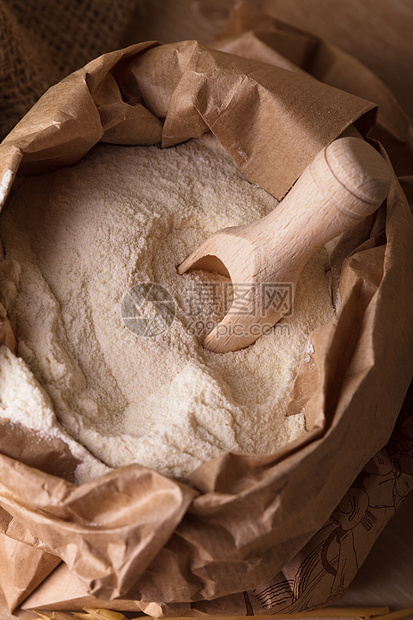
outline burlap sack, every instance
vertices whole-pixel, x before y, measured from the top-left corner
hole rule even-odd
[[[128,24],[139,0],[123,0],[119,3],[108,0],[82,0],[82,2],[64,2],[57,0],[0,0],[0,141],[50,86],[98,55],[119,47]]]
[[[191,485],[183,485],[138,466],[123,468],[79,488],[68,481],[74,463],[66,462],[66,472],[57,477],[51,466],[57,446],[42,445],[42,459],[35,453],[18,459],[13,447],[31,446],[31,436],[21,429],[16,437],[8,426],[0,460],[0,529],[6,537],[20,542],[16,547],[30,565],[41,565],[41,579],[32,574],[22,592],[24,570],[18,561],[6,587],[10,607],[19,604],[43,578],[43,584],[26,603],[25,607],[70,608],[74,598],[68,590],[65,600],[55,601],[45,578],[60,557],[85,595],[84,600],[129,605],[151,614],[244,613],[295,612],[327,604],[343,594],[373,542],[412,484],[412,439],[410,419],[401,418],[387,448],[411,374],[412,316],[411,300],[406,296],[413,270],[409,249],[412,237],[412,217],[395,175],[387,203],[352,234],[343,238],[332,259],[332,273],[343,300],[335,324],[326,325],[310,337],[315,351],[310,360],[304,358],[291,396],[290,409],[304,408],[310,431],[306,438],[269,457],[229,454],[200,467],[191,475]],[[0,175],[6,195],[16,174],[35,174],[58,166],[75,164],[99,139],[112,143],[173,145],[209,130],[214,132],[247,177],[281,198],[316,153],[353,122],[366,134],[374,121],[374,106],[350,94],[372,85],[373,100],[383,104],[374,130],[397,164],[396,152],[407,154],[411,131],[401,112],[392,117],[385,112],[396,105],[384,87],[359,64],[313,38],[266,19],[247,35],[240,15],[237,38],[224,41],[220,46],[251,56],[263,55],[267,64],[201,48],[192,42],[162,46],[143,44],[99,58],[49,91],[0,146]],[[303,68],[312,69],[318,80],[341,83],[338,91],[306,75]],[[276,175],[267,164],[274,150],[281,165]],[[397,322],[389,312],[397,299]],[[4,319],[4,338],[11,332]],[[239,148],[249,157],[240,159]]]

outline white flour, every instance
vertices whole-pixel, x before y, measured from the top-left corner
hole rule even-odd
[[[211,353],[200,345],[201,319],[208,316],[208,306],[199,317],[192,306],[192,316],[188,316],[190,281],[198,297],[207,289],[198,283],[206,278],[198,274],[179,276],[175,267],[206,238],[222,227],[242,224],[261,218],[276,206],[275,198],[247,181],[211,136],[163,151],[156,147],[118,147],[99,145],[77,166],[23,181],[0,218],[0,233],[7,257],[0,265],[0,300],[6,308],[18,340],[18,352],[23,361],[11,362],[12,354],[3,352],[0,361],[0,381],[15,385],[6,404],[1,391],[0,415],[16,418],[30,428],[59,429],[87,448],[82,453],[85,464],[78,474],[79,483],[107,469],[98,460],[112,468],[136,462],[181,479],[200,464],[227,451],[271,453],[305,432],[303,416],[285,417],[285,405],[308,334],[334,317],[325,267],[325,252],[320,252],[309,261],[297,285],[294,314],[245,350],[224,354]],[[142,282],[158,282],[175,298],[176,315],[168,330],[148,338],[133,332],[122,322],[121,301],[130,288]],[[146,303],[144,317],[153,318],[157,305]],[[17,411],[11,402],[24,393]]]

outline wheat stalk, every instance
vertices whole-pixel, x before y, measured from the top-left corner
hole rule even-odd
[[[388,607],[363,607],[343,608],[338,607],[334,608],[325,608],[310,612],[304,612],[297,614],[258,615],[256,620],[273,620],[311,617],[330,618],[352,618],[382,620],[401,620],[413,615],[413,607],[408,608],[390,613]],[[37,615],[30,620],[65,620],[128,620],[125,615],[117,611],[102,609],[85,609],[84,612],[47,612],[33,611]],[[209,616],[210,620],[225,620],[224,616]],[[245,620],[246,616],[231,616],[231,620]],[[189,620],[183,616],[182,618],[163,618],[160,620]],[[132,620],[142,620],[142,618],[150,618],[144,614]]]

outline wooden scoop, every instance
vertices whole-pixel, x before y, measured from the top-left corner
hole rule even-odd
[[[285,315],[291,306],[293,293],[299,274],[311,255],[333,238],[350,229],[377,209],[386,197],[390,186],[390,170],[382,157],[365,141],[352,137],[343,137],[335,141],[318,154],[283,200],[269,215],[254,223],[222,229],[207,240],[178,267],[178,274],[194,269],[216,272],[230,277],[234,288],[233,303],[225,316],[204,339],[204,347],[215,352],[235,351],[247,347]],[[242,293],[237,296],[237,287]]]

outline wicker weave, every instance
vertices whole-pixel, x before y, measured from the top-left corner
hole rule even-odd
[[[49,86],[104,52],[117,48],[121,45],[123,36],[139,0],[0,0],[0,141]]]

